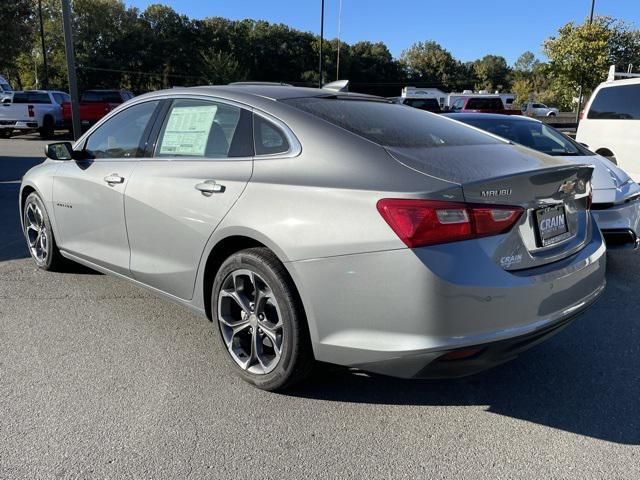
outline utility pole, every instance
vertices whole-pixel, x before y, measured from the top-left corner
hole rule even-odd
[[[79,114],[79,101],[77,85],[75,62],[74,53],[72,32],[71,11],[69,0],[62,0],[62,10],[64,35],[69,87],[69,91],[71,98],[72,121],[73,129],[73,136],[76,141],[81,136],[81,124]]]
[[[577,107],[576,112],[575,122],[578,123],[579,121],[579,117],[582,105],[583,97],[583,87],[582,82],[579,86],[579,94]],[[589,21],[589,25],[592,25],[593,21],[595,4],[595,0],[591,0],[591,5]]]
[[[40,28],[41,44],[42,48],[43,62],[44,69],[43,80],[43,89],[48,89],[48,66],[47,55],[45,45],[44,28],[43,24],[42,5],[42,0],[38,0],[38,8]]]
[[[342,0],[340,0],[339,3],[338,25],[337,52],[336,75],[336,81],[339,80],[340,57],[340,53],[341,41],[340,37],[341,35],[341,26],[342,4]]]
[[[325,1],[321,0],[321,17],[320,36],[319,59],[319,88],[322,88],[323,80],[323,46],[324,24],[324,9]]]

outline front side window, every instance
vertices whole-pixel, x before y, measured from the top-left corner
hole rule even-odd
[[[284,102],[314,115],[342,128],[383,146],[393,147],[421,148],[489,144],[499,144],[500,141],[488,135],[447,119],[432,115],[418,109],[412,109],[386,102],[328,97],[286,99]]]
[[[618,119],[627,120],[640,119],[640,84],[630,84],[603,88],[598,91],[595,98],[592,103],[587,116],[588,119]]]
[[[253,155],[253,147],[251,137],[251,120],[250,113],[238,107],[222,103],[201,100],[187,99],[174,100],[167,115],[158,139],[155,157],[179,157],[214,158],[244,157]]]
[[[127,108],[109,119],[94,131],[88,139],[85,145],[85,151],[88,157],[96,159],[107,158],[132,158],[141,156],[144,148],[143,141],[143,135],[159,101],[150,101]]]

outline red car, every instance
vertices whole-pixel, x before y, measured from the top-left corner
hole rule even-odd
[[[79,109],[81,123],[83,128],[88,128],[99,120],[109,112],[120,104],[134,97],[131,92],[123,90],[87,90],[81,95]],[[62,113],[65,123],[71,124],[71,104],[65,101],[62,105]]]
[[[452,103],[451,108],[451,112],[460,112],[487,113],[513,115],[521,115],[522,113],[518,110],[506,109],[501,98],[497,97],[481,97],[477,96],[475,97],[459,98]]]

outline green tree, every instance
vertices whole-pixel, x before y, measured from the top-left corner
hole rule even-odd
[[[479,80],[478,88],[491,90],[496,89],[508,89],[510,82],[509,76],[510,70],[504,57],[493,55],[487,55],[482,58],[477,60],[473,64],[474,71]]]
[[[609,65],[616,64],[622,67],[628,63],[640,64],[640,34],[626,23],[614,20],[609,17],[595,17],[593,24],[585,23],[578,25],[571,22],[560,28],[557,36],[547,39],[543,45],[543,51],[550,61],[547,71],[557,102],[564,107],[571,107],[574,98],[578,96],[579,88],[581,84],[586,98],[595,87],[606,78]]]
[[[0,8],[0,25],[2,25],[2,46],[0,49],[0,66],[3,68],[1,73],[9,77],[9,80],[14,82],[19,89],[22,83],[19,76],[18,67],[20,54],[32,48],[31,34],[33,29],[33,18],[32,3],[28,0],[15,0],[8,2],[3,2]]]
[[[400,62],[405,69],[409,80],[429,83],[446,88],[455,85],[460,65],[453,57],[450,52],[434,41],[427,41],[414,43],[410,48],[402,52]]]

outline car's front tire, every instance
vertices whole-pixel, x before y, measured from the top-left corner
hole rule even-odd
[[[226,259],[217,272],[212,290],[211,307],[214,322],[217,326],[227,356],[234,370],[246,381],[261,389],[272,391],[284,389],[300,381],[310,372],[314,362],[306,319],[293,282],[285,268],[273,253],[265,248],[250,248],[236,253]]]
[[[66,261],[59,252],[49,218],[43,203],[41,199],[37,193],[33,192],[26,198],[23,210],[23,230],[27,243],[30,254],[38,267],[45,270],[61,270],[65,266]]]

